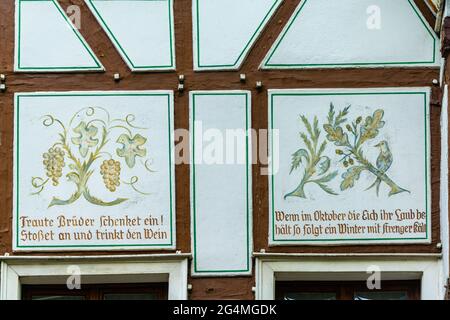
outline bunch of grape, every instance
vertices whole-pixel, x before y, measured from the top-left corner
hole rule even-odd
[[[47,176],[51,179],[54,186],[57,186],[59,183],[59,179],[62,175],[62,170],[65,165],[64,158],[65,154],[63,150],[58,147],[54,148],[52,147],[47,152],[43,154],[43,159],[44,157],[43,163],[47,172]]]
[[[107,189],[112,192],[115,192],[117,188],[120,184],[120,175],[121,169],[120,162],[112,159],[108,160],[106,160],[102,163],[100,172],[103,177],[104,183]]]

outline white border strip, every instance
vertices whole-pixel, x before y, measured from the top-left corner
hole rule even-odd
[[[448,104],[449,98],[448,89],[448,85],[445,85],[443,89],[442,107],[441,114],[441,168],[440,191],[440,222],[441,238],[443,257],[443,265],[445,274],[449,275],[450,270],[449,263],[449,245],[450,241],[449,239],[450,235],[449,224],[449,171],[448,166],[449,160],[448,156],[449,144],[448,119],[449,115],[448,110]],[[444,293],[445,295],[445,288]]]

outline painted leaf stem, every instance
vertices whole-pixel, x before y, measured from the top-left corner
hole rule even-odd
[[[304,173],[301,181],[295,190],[285,195],[284,198],[293,197],[307,198],[305,191],[306,184],[315,184],[325,192],[331,195],[337,195],[337,193],[328,186],[328,183],[336,177],[339,171],[336,171],[329,173],[331,162],[330,158],[323,155],[324,152],[327,146],[327,140],[320,141],[321,132],[318,119],[315,116],[312,125],[306,117],[302,115],[300,119],[307,132],[305,133],[301,132],[300,137],[305,146],[306,149],[303,148],[296,151],[292,156],[291,173],[299,168],[303,163],[304,167]]]

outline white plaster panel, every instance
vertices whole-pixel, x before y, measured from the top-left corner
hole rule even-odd
[[[262,68],[268,69],[356,67],[429,66],[439,67],[440,63],[439,48],[439,40],[412,0],[302,0],[290,20],[262,63]]]
[[[400,243],[431,243],[431,209],[429,99],[429,88],[406,88],[392,89],[379,89],[273,90],[269,90],[269,142],[273,176],[269,176],[270,245],[306,245]]]
[[[251,184],[251,165],[250,140],[251,136],[247,135],[247,130],[251,125],[250,111],[251,107],[250,99],[250,92],[242,91],[234,91],[222,92],[210,91],[212,92],[191,92],[191,188],[192,242],[194,258],[192,271],[193,275],[200,276],[251,274],[252,227],[251,220],[252,211]],[[237,133],[235,138],[228,136],[233,134]]]
[[[80,250],[112,250],[175,249],[175,181],[172,143],[173,139],[173,93],[169,91],[136,91],[132,92],[77,92],[16,94],[15,100],[14,205],[13,214],[14,234],[13,245],[15,251]]]
[[[44,0],[40,1],[20,0],[16,0],[16,33],[15,66],[15,71],[32,72],[88,71],[94,71],[103,70],[103,67],[96,57],[92,50],[78,31],[70,21],[64,11],[56,0]]]
[[[238,69],[244,60],[252,46],[282,1],[278,0],[193,0],[194,46],[194,70],[217,70]]]
[[[173,0],[156,1],[152,0],[119,0],[115,1],[95,0],[84,0],[113,43],[121,55],[132,71],[175,70],[175,44],[174,33]]]

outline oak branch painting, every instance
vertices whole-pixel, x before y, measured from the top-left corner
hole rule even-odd
[[[349,120],[350,105],[336,113],[335,106],[331,102],[326,122],[322,127],[326,135],[321,141],[322,134],[317,117],[314,117],[312,125],[304,115],[299,117],[307,133],[300,132],[300,138],[305,146],[297,151],[292,155],[292,163],[290,173],[301,168],[304,170],[301,180],[296,189],[285,195],[285,199],[289,197],[307,198],[305,192],[305,187],[309,184],[314,184],[330,195],[338,195],[328,184],[339,175],[339,168],[331,169],[331,158],[323,155],[329,144],[333,144],[335,148],[335,153],[338,158],[337,163],[342,164],[345,171],[341,174],[340,191],[345,191],[354,187],[363,172],[367,172],[373,176],[374,182],[367,187],[366,191],[374,188],[378,197],[381,184],[385,184],[391,189],[387,195],[391,196],[401,193],[410,191],[400,186],[391,179],[388,172],[394,160],[394,156],[387,141],[383,140],[373,145],[368,143],[377,139],[381,130],[385,127],[384,110],[380,109],[375,110],[372,115],[366,117],[360,116],[353,120]],[[365,150],[372,147],[378,149],[378,158],[371,162],[365,155]]]
[[[43,125],[47,127],[58,126],[59,134],[57,139],[43,155],[42,163],[46,173],[46,177],[32,177],[31,184],[36,190],[33,194],[38,195],[51,184],[53,187],[57,187],[62,183],[70,183],[74,185],[74,193],[67,199],[60,199],[54,196],[48,207],[70,205],[82,197],[92,204],[99,206],[114,206],[124,202],[129,199],[119,197],[111,201],[105,201],[93,195],[93,191],[89,190],[89,181],[95,173],[101,175],[105,188],[112,193],[117,192],[121,184],[129,185],[135,192],[145,195],[149,194],[140,191],[136,186],[140,178],[135,174],[127,181],[121,180],[121,174],[125,170],[132,172],[139,162],[147,171],[153,172],[149,166],[149,160],[142,161],[147,155],[147,150],[145,146],[148,139],[139,133],[132,132],[147,129],[133,125],[136,116],[129,114],[123,119],[112,119],[108,111],[101,107],[87,107],[76,112],[67,124],[52,115],[43,116]],[[114,129],[122,132],[116,141],[111,140],[111,133]],[[107,147],[115,148],[115,154],[106,151]],[[85,120],[78,120],[82,114]],[[63,174],[66,179],[61,181]],[[138,162],[138,158],[142,160]]]

